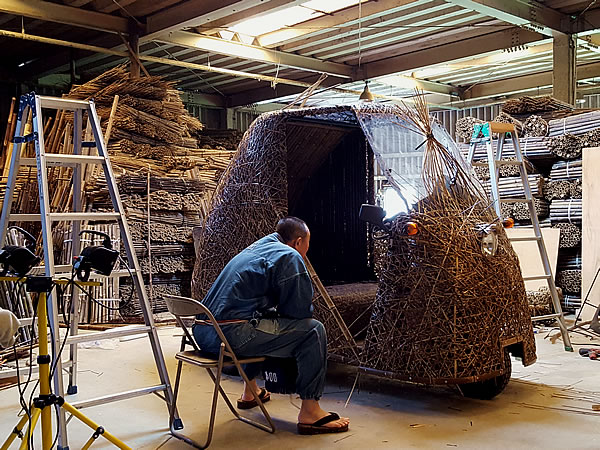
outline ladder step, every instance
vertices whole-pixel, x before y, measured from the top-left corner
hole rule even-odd
[[[113,394],[82,401],[71,403],[71,405],[78,409],[100,405],[105,403],[128,399],[157,392],[166,390],[166,385],[163,384],[159,385],[136,389],[116,394]]]
[[[523,163],[521,161],[515,160],[494,160],[495,165],[498,166],[515,166],[520,165]],[[475,166],[488,167],[488,162],[476,161],[470,165]]]
[[[539,275],[535,276],[531,276],[523,277],[523,280],[526,281],[540,280],[547,279],[545,280],[551,279],[551,275]]]
[[[548,319],[561,317],[562,315],[562,313],[552,313],[554,314],[550,314],[541,316],[537,316],[531,317],[531,320],[535,322],[536,321],[546,320]]]
[[[55,109],[66,110],[87,110],[89,106],[89,101],[83,100],[75,100],[65,99],[43,96],[36,96],[39,98],[40,104],[43,108]]]
[[[101,220],[115,220],[120,218],[120,214],[115,212],[70,212],[66,213],[50,213],[49,217],[51,221],[75,221],[86,220],[90,221]],[[31,221],[29,222],[41,221],[41,217],[40,214],[11,214],[9,218],[10,221]]]
[[[501,197],[500,202],[507,203],[527,203],[531,201],[525,198],[502,198]]]
[[[89,274],[90,280],[104,280],[108,278],[113,278],[130,277],[130,271],[132,275],[136,275],[136,270],[132,268],[129,272],[126,269],[114,270],[107,276],[98,274],[93,272]],[[66,277],[70,278],[71,274],[72,266],[64,266],[67,267],[60,272],[56,271],[53,277]]]
[[[496,122],[488,122],[489,124],[489,128],[492,133],[497,133],[514,132],[515,128],[513,124],[508,123]]]
[[[32,374],[39,374],[39,365],[36,364],[29,367],[20,367],[18,372],[21,376],[24,374],[28,374],[30,370]],[[17,368],[12,369],[0,370],[0,379],[11,377],[17,377]],[[62,364],[63,369],[68,368],[72,366],[72,361],[63,361]]]
[[[516,160],[494,160],[496,165],[499,166],[510,166],[521,165],[522,163],[522,161]]]
[[[126,336],[139,335],[137,334],[149,333],[153,328],[149,326],[141,326],[137,327],[124,327],[98,332],[89,333],[67,336],[67,344],[71,344],[80,343]]]
[[[509,241],[513,242],[528,241],[539,241],[543,238],[542,237],[532,236],[528,236],[526,237],[508,237]]]
[[[70,278],[72,267],[71,265],[55,265],[54,268],[55,273],[57,273],[57,277],[59,272],[63,272],[65,273],[60,275],[68,275]],[[34,274],[39,275],[45,273],[45,266],[36,266],[31,269],[31,273]]]
[[[46,161],[48,166],[64,166],[80,164],[101,164],[104,162],[104,158],[100,156],[57,154],[46,154]],[[20,158],[20,164],[24,166],[30,166],[37,167],[37,162],[35,158]]]

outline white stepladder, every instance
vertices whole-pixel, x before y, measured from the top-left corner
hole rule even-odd
[[[53,279],[72,275],[72,265],[55,265],[52,224],[58,222],[70,222],[72,226],[72,256],[80,255],[81,244],[79,235],[82,221],[116,221],[119,226],[122,244],[131,270],[114,271],[111,276],[131,275],[144,320],[144,325],[119,328],[101,332],[78,334],[78,295],[73,287],[72,317],[69,336],[65,339],[70,348],[70,359],[64,363],[59,356],[62,343],[59,330],[58,308],[56,296],[48,295],[48,312],[49,324],[54,332],[51,340],[52,362],[55,366],[53,378],[53,394],[64,398],[63,368],[69,371],[69,384],[67,394],[77,393],[77,347],[79,343],[119,337],[144,334],[149,338],[160,381],[157,385],[112,394],[71,404],[78,409],[154,393],[166,402],[168,412],[172,403],[173,395],[165,362],[140,268],[104,140],[99,120],[93,100],[74,100],[42,96],[31,93],[21,97],[3,206],[0,218],[0,246],[6,241],[9,222],[41,222],[44,265],[34,269]],[[73,111],[73,153],[47,153],[44,145],[42,109]],[[82,208],[82,181],[84,167],[88,164],[100,165],[103,169],[114,212],[85,212]],[[17,175],[21,166],[36,167],[39,196],[39,213],[29,214],[11,214],[11,208],[16,187]],[[48,167],[73,167],[72,190],[72,210],[68,212],[52,212],[50,206],[48,180]],[[68,449],[67,424],[64,410],[58,407],[58,449]],[[36,158],[21,157],[23,143],[34,142]],[[85,142],[82,137],[84,114],[86,114],[93,139]],[[32,132],[24,136],[29,116],[31,116]],[[177,415],[175,425],[179,429],[184,427]],[[82,148],[88,148],[90,154],[82,154]],[[91,155],[95,147],[98,155]]]
[[[535,280],[546,280],[551,295],[554,313],[546,315],[532,317],[533,322],[556,318],[563,340],[565,351],[573,351],[558,294],[555,284],[547,252],[541,231],[528,179],[527,172],[520,146],[517,132],[513,124],[493,122],[485,122],[474,126],[474,131],[472,136],[467,160],[470,165],[488,166],[489,170],[492,202],[498,216],[502,221],[501,203],[526,203],[529,209],[533,231],[532,236],[510,238],[511,241],[533,241],[537,243],[539,252],[544,270],[543,274],[532,276],[524,277],[524,281]],[[524,194],[523,198],[518,197],[501,199],[498,184],[500,166],[515,165],[519,167],[521,181]],[[513,146],[515,156],[514,160],[503,159],[503,148],[508,134]],[[479,143],[486,145],[487,162],[474,161],[476,148]],[[492,144],[492,133],[499,133],[496,152]]]

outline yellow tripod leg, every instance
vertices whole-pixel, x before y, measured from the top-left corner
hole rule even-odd
[[[119,448],[125,450],[130,450],[132,449],[116,437],[104,429],[99,425],[93,421],[83,414],[69,403],[65,402],[62,406],[65,410],[74,416],[94,430],[102,429],[101,435],[110,442]],[[87,442],[85,448],[89,448],[93,440]]]
[[[25,425],[29,419],[28,415],[24,415],[15,427],[12,432],[0,448],[0,450],[8,450],[8,449],[14,441],[21,433]]]
[[[28,443],[31,438],[36,425],[42,411],[38,408],[34,408],[33,412],[31,415],[31,421],[23,438],[21,443],[20,450],[25,450],[29,447]]]

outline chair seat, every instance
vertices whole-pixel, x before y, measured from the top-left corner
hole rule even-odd
[[[218,363],[217,356],[193,350],[185,351],[178,352],[175,356],[176,359],[188,363],[203,367],[217,367]],[[255,357],[253,358],[238,358],[238,361],[242,364],[261,362],[265,361],[266,357]],[[225,356],[223,364],[225,366],[229,366],[234,365],[233,359]]]

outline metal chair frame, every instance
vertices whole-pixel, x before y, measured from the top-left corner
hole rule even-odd
[[[169,312],[174,315],[177,322],[184,332],[182,339],[180,351],[175,356],[178,361],[177,371],[169,421],[171,434],[177,438],[196,448],[204,449],[208,447],[212,439],[219,392],[235,418],[270,433],[275,433],[275,426],[269,414],[255,389],[252,389],[252,393],[268,424],[261,423],[241,415],[234,407],[220,384],[223,366],[235,366],[244,381],[248,384],[250,381],[241,365],[249,363],[262,362],[266,358],[260,357],[238,359],[233,351],[217,321],[207,307],[200,302],[190,298],[172,295],[164,295]],[[207,438],[203,446],[199,444],[190,438],[177,431],[176,414],[176,404],[178,396],[182,367],[184,362],[201,367],[206,369],[215,386],[213,393]],[[194,317],[199,314],[205,314],[221,340],[220,349],[217,359],[206,357],[201,351],[183,320],[186,317]],[[191,345],[194,351],[185,351],[186,345]],[[217,370],[213,374],[213,369]]]

